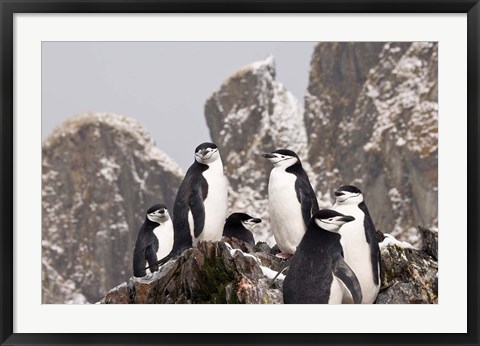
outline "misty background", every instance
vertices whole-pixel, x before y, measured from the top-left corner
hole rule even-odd
[[[299,100],[303,100],[307,88],[311,56],[316,42],[42,42],[42,140],[46,139],[58,125],[73,115],[85,112],[113,112],[134,117],[143,125],[154,139],[158,147],[178,163],[185,172],[193,161],[193,151],[198,144],[211,139],[204,115],[205,102],[212,93],[217,90],[225,79],[241,67],[255,61],[262,60],[271,54],[275,57],[277,77]]]

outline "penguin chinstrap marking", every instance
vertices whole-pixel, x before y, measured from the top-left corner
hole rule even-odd
[[[360,285],[354,273],[343,258],[339,230],[344,225],[354,220],[353,216],[347,216],[332,210],[324,209],[315,213],[310,220],[307,230],[292,259],[283,284],[283,298],[285,304],[330,304],[353,303],[359,304],[362,300],[362,294]]]
[[[374,224],[364,200],[363,194],[357,187],[349,185],[344,185],[335,192],[336,202],[332,209],[344,214],[355,216],[355,221],[348,223],[340,229],[341,239],[345,260],[355,273],[361,285],[363,298],[362,303],[367,304],[372,304],[376,300],[380,287],[380,252],[377,240],[375,235],[376,231]]]
[[[255,245],[255,240],[253,234],[251,230],[254,226],[261,222],[261,219],[252,217],[245,213],[233,213],[226,219],[223,231],[223,236],[230,237],[234,237],[245,242],[250,244]]]
[[[195,161],[189,168],[179,188],[175,199],[173,213],[174,241],[171,253],[157,264],[163,264],[169,259],[180,254],[186,249],[196,245],[198,241],[206,240],[215,241],[221,240],[225,219],[227,215],[227,199],[228,195],[227,188],[228,183],[223,171],[223,165],[218,148],[215,144],[206,142],[199,145],[195,150]]]
[[[136,277],[142,277],[146,275],[146,263],[148,263],[150,271],[153,272],[158,270],[156,263],[159,255],[167,254],[171,251],[173,242],[173,229],[171,220],[167,208],[162,204],[157,204],[147,209],[145,220],[138,233],[134,250],[133,263],[133,275]]]
[[[292,151],[284,149],[280,149],[268,154],[261,155],[270,161],[274,166],[270,174],[268,186],[269,213],[272,230],[276,242],[279,248],[282,252],[279,257],[285,258],[295,253],[296,249],[304,234],[307,226],[312,215],[319,209],[317,199],[308,177],[302,166],[301,162],[296,153]]]

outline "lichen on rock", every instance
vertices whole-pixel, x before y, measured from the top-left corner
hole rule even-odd
[[[253,247],[236,240],[227,239],[231,242],[199,242],[198,247],[186,250],[179,258],[170,261],[161,267],[159,271],[143,278],[133,278],[108,292],[101,302],[107,304],[127,302],[131,304],[179,303],[198,304],[259,304],[266,303],[273,304],[282,302],[281,288],[277,282],[270,288],[270,279],[263,274],[261,265],[269,263],[274,268],[279,263],[272,254],[267,251],[262,252],[263,259],[261,260],[255,255],[258,248],[266,250],[266,246]]]

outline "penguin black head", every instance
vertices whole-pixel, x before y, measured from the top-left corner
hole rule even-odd
[[[333,210],[327,209],[323,209],[316,212],[312,217],[316,225],[322,229],[327,231],[337,233],[341,226],[356,219],[352,216],[348,216]]]
[[[233,213],[226,219],[226,223],[236,224],[240,224],[244,226],[245,228],[250,229],[255,225],[261,222],[261,219],[257,218],[254,218],[249,215],[245,213]]]
[[[336,192],[335,190],[336,202],[339,204],[343,205],[348,204],[352,204],[357,205],[364,201],[363,195],[360,189],[354,186],[350,185],[342,185]]]
[[[274,150],[272,153],[267,153],[262,155],[263,157],[268,159],[275,167],[287,168],[297,163],[302,164],[297,154],[293,151],[285,149]]]
[[[169,220],[170,217],[167,209],[165,205],[161,204],[156,204],[148,209],[146,215],[147,219],[151,221],[160,224],[165,222]]]
[[[206,142],[197,146],[195,150],[195,160],[200,163],[205,164],[209,164],[219,159],[221,157],[220,156],[217,145],[213,143]]]

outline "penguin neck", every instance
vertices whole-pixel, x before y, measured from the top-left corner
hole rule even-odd
[[[303,169],[301,162],[298,160],[296,163],[291,166],[288,167],[284,170],[287,172],[295,174],[304,170]]]
[[[160,224],[156,222],[154,222],[148,219],[148,217],[145,218],[145,224],[144,222],[145,226],[146,226],[152,229],[158,227]]]
[[[213,162],[208,164],[208,170],[214,171],[218,171],[222,173],[223,175],[223,164],[221,158],[219,157],[218,159]]]
[[[194,162],[189,168],[187,172],[187,173],[200,172],[200,173],[205,171],[210,167],[206,164],[200,163],[199,162],[195,160]]]
[[[319,242],[324,243],[328,242],[329,243],[333,241],[340,241],[341,237],[341,235],[340,234],[328,231],[315,225],[315,228],[309,227],[307,230],[305,234],[303,239],[308,242]]]

